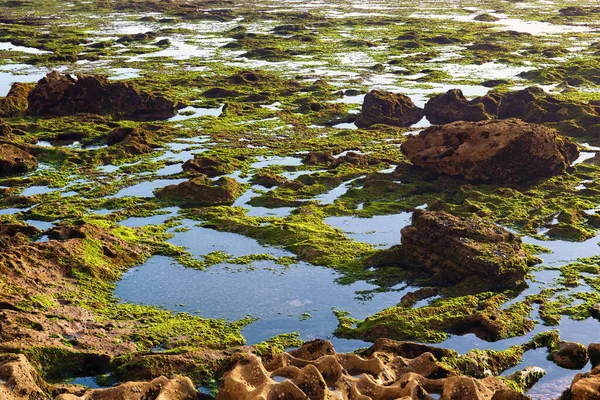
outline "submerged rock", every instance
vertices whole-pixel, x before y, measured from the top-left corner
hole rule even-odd
[[[562,173],[579,155],[576,145],[568,139],[562,137],[553,129],[538,125],[526,123],[516,119],[476,122],[457,122],[441,126],[430,127],[419,134],[411,137],[403,144],[402,151],[412,163],[431,171],[456,177],[460,177],[472,182],[501,183],[511,183],[520,184]]]
[[[38,165],[37,159],[32,155],[25,151],[15,146],[8,144],[0,144],[0,174],[6,174],[27,172],[36,169]]]
[[[527,272],[529,259],[518,236],[488,221],[474,218],[463,219],[444,212],[415,210],[412,217],[412,224],[401,230],[402,242],[400,249],[400,262],[406,266],[428,271],[438,277],[439,281],[447,285],[469,278],[476,277],[483,282],[490,282],[495,288],[509,288],[522,283]]]
[[[355,123],[359,127],[367,127],[376,124],[384,124],[398,126],[409,126],[415,124],[423,118],[424,110],[416,106],[409,97],[399,94],[377,90],[373,90],[365,96],[364,102],[362,108],[362,113]]]
[[[231,205],[243,192],[243,187],[235,179],[224,177],[214,181],[203,175],[177,185],[171,185],[159,190],[156,194],[157,197],[182,204],[197,205]]]
[[[106,114],[138,119],[165,119],[175,115],[175,103],[160,96],[156,96],[150,93],[141,91],[126,82],[110,82],[106,77],[92,76],[80,76],[76,79],[67,74],[63,74],[53,71],[39,81],[29,94],[28,99],[28,113],[35,116],[54,115],[71,115],[81,113]]]
[[[240,354],[228,360],[229,370],[224,375],[221,387],[216,400],[263,399],[309,399],[358,398],[366,400],[387,399],[418,399],[431,398],[429,394],[439,395],[445,399],[477,400],[482,399],[523,399],[522,395],[512,391],[500,379],[491,376],[483,379],[477,379],[466,376],[451,376],[453,373],[441,364],[433,354],[425,349],[417,353],[413,352],[409,354],[373,347],[362,356],[354,354],[337,354],[330,342],[319,340],[306,343],[296,351],[276,355],[271,362],[265,363],[257,356]],[[402,342],[396,342],[395,350],[403,350]]]

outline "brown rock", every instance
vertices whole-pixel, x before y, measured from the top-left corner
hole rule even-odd
[[[165,119],[175,115],[175,104],[165,98],[141,91],[125,82],[112,82],[103,77],[91,76],[80,76],[76,79],[67,74],[63,74],[53,71],[39,81],[29,94],[28,99],[28,113],[35,116],[54,115],[71,115],[81,113],[106,114],[138,119]]]
[[[216,177],[221,175],[233,173],[239,163],[237,163],[232,160],[216,157],[197,155],[193,159],[185,162],[182,167],[184,171],[203,174],[209,177]]]
[[[186,377],[175,377],[171,379],[161,376],[149,382],[128,382],[113,388],[90,390],[80,397],[70,394],[62,394],[55,398],[55,400],[198,400],[198,393],[190,379]]]
[[[462,376],[448,376],[450,372],[444,368],[430,352],[424,352],[417,356],[408,358],[373,347],[367,352],[369,356],[364,357],[354,354],[337,354],[329,342],[321,340],[307,343],[295,352],[275,355],[272,361],[266,364],[254,355],[236,355],[227,363],[230,367],[223,377],[217,400],[289,399],[294,400],[318,399],[327,400],[342,398],[368,400],[399,399],[421,399],[430,398],[428,394],[438,394],[443,399],[489,400],[497,393],[514,393],[500,380],[494,377],[478,379]],[[499,399],[522,399],[518,397],[499,397]],[[401,342],[396,342],[395,347],[402,347]],[[278,378],[279,383],[273,378]]]
[[[42,380],[23,354],[4,354],[0,356],[0,399],[5,400],[47,400],[48,398],[45,393],[48,389],[48,385]]]
[[[538,125],[526,123],[516,119],[499,121],[469,122],[457,122],[441,126],[430,127],[419,134],[411,137],[403,144],[402,151],[414,164],[434,172],[462,178],[474,182],[503,183],[522,183],[562,173],[577,158],[579,153],[575,144],[559,135],[555,130]]]
[[[600,343],[593,343],[588,346],[588,353],[592,367],[593,368],[594,368],[599,365],[600,365]]]
[[[556,364],[564,368],[571,369],[582,369],[587,363],[589,359],[588,356],[588,349],[583,345],[578,343],[562,341],[558,345],[558,349],[551,354],[550,357]]]
[[[0,144],[0,174],[7,174],[27,172],[36,169],[38,165],[37,159],[27,152],[15,146],[8,144]]]
[[[362,128],[377,124],[384,124],[398,126],[409,126],[414,124],[421,120],[424,114],[423,109],[416,106],[409,97],[399,94],[377,90],[373,90],[365,96],[364,102],[362,108],[362,113],[356,122],[357,126]]]
[[[579,373],[574,377],[570,388],[562,394],[561,399],[568,400],[593,400],[600,399],[600,368],[597,367],[588,373]]]
[[[231,205],[243,192],[242,187],[234,178],[222,177],[216,181],[211,180],[205,176],[200,176],[176,185],[171,185],[159,190],[156,194],[157,197],[182,204],[205,205]]]
[[[148,153],[153,151],[152,134],[149,132],[139,128],[121,127],[113,130],[109,133],[106,140],[108,145],[111,146],[119,144],[127,153],[135,155]]]
[[[491,92],[487,95],[470,101],[465,98],[461,90],[457,89],[453,89],[445,93],[431,98],[425,105],[424,113],[428,120],[434,124],[443,124],[458,121],[482,121],[492,119],[497,113],[500,96]]]
[[[447,285],[475,276],[486,282],[490,282],[494,287],[501,288],[513,287],[522,282],[527,271],[528,257],[522,246],[521,239],[510,232],[485,220],[472,218],[462,219],[445,212],[415,210],[412,217],[412,224],[401,230],[402,242],[400,249],[400,262],[412,267],[431,272]]]
[[[12,133],[12,128],[6,123],[2,120],[0,118],[0,137],[1,137],[5,138],[10,136]]]

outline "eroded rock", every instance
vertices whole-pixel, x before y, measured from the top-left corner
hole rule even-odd
[[[491,281],[495,287],[513,287],[523,281],[528,268],[528,257],[518,236],[490,222],[475,218],[461,219],[445,212],[415,210],[412,217],[412,223],[401,231],[402,238],[400,262],[409,266],[429,271],[438,276],[440,281],[450,284],[475,276],[484,281]]]
[[[8,144],[0,144],[0,174],[4,174],[21,173],[31,171],[37,168],[38,164],[37,159],[29,153],[15,146]]]
[[[104,77],[94,76],[80,76],[76,79],[67,74],[63,74],[53,71],[38,82],[28,95],[28,113],[35,116],[54,115],[71,115],[81,113],[106,114],[138,119],[165,119],[175,115],[175,103],[163,97],[139,90],[127,82],[110,81]]]
[[[573,369],[581,369],[586,365],[589,359],[587,348],[583,345],[578,343],[562,341],[558,343],[558,347],[550,356],[553,362],[564,368]]]
[[[62,394],[55,398],[55,400],[197,400],[199,397],[192,381],[186,377],[175,377],[171,379],[161,376],[149,382],[128,382],[112,388],[90,390],[81,396],[77,396],[72,394]]]
[[[579,373],[574,377],[570,388],[562,394],[561,399],[566,400],[585,400],[600,399],[600,366],[587,373]]]
[[[223,377],[223,382],[216,400],[293,399],[326,399],[330,400],[344,398],[371,400],[398,399],[419,399],[430,398],[429,394],[441,395],[441,399],[490,399],[498,393],[514,393],[499,378],[491,377],[477,379],[465,376],[452,376],[452,372],[444,367],[431,352],[402,354],[403,343],[397,342],[392,346],[391,341],[386,344],[371,348],[365,357],[353,354],[337,354],[329,342],[321,340],[307,343],[299,349],[291,353],[277,354],[272,361],[265,363],[253,355],[236,355],[229,362],[230,367]],[[395,352],[384,352],[381,347],[394,347]]]
[[[499,96],[491,92],[488,95],[480,97],[470,101],[465,98],[461,90],[454,89],[434,97],[425,104],[424,113],[428,120],[434,124],[443,124],[458,121],[470,121],[474,122],[492,119],[497,114],[500,99]]]
[[[362,108],[362,113],[355,123],[359,127],[367,127],[376,124],[384,124],[398,126],[409,126],[414,124],[421,120],[424,114],[423,110],[415,105],[409,97],[399,94],[377,90],[373,90],[365,96],[364,102]]]
[[[579,155],[576,145],[568,139],[561,137],[555,130],[539,125],[526,123],[517,119],[476,122],[458,122],[428,128],[419,134],[411,137],[403,144],[402,151],[414,164],[434,172],[462,178],[472,182],[501,183],[514,183],[519,184],[563,173],[566,169]]]

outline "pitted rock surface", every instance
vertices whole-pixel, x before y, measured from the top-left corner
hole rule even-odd
[[[266,363],[254,355],[237,355],[231,361],[232,367],[224,376],[217,400],[256,400],[260,399],[317,400],[351,399],[362,400],[415,399],[431,399],[430,394],[439,394],[443,400],[458,399],[466,400],[521,399],[525,397],[512,391],[498,378],[490,377],[479,379],[463,376],[453,376],[425,346],[414,345],[406,347],[411,350],[405,355],[381,350],[394,348],[401,351],[403,347],[400,342],[385,341],[376,344],[362,356],[354,354],[337,354],[330,342],[320,340],[307,343],[295,352],[278,354],[272,361]]]

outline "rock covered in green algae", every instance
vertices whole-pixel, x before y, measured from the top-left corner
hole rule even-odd
[[[181,204],[198,205],[230,205],[243,193],[243,187],[234,179],[227,177],[222,177],[214,182],[206,176],[202,175],[176,185],[171,185],[159,190],[156,194],[159,198]]]
[[[34,170],[38,165],[37,159],[32,155],[25,151],[15,146],[8,144],[0,144],[0,174],[20,173]]]
[[[364,102],[362,108],[362,113],[355,123],[359,127],[367,127],[376,124],[384,124],[398,126],[409,126],[414,124],[423,118],[424,110],[416,106],[409,97],[399,94],[377,90],[373,90],[365,96]]]
[[[127,153],[137,155],[151,152],[153,149],[151,133],[140,128],[124,127],[120,127],[110,131],[106,139],[107,144],[111,146],[119,144]]]
[[[439,278],[440,282],[451,284],[475,276],[480,277],[483,281],[491,282],[494,287],[512,287],[523,282],[528,269],[528,256],[523,248],[521,239],[512,233],[485,220],[473,218],[461,219],[445,212],[417,210],[413,213],[412,224],[401,230],[402,239],[399,262],[413,268],[429,271]]]
[[[21,83],[14,83],[6,97],[0,99],[0,116],[7,117],[12,117],[25,112],[28,106],[28,96],[32,86]]]
[[[520,184],[563,173],[569,165],[577,159],[579,153],[575,144],[568,139],[562,137],[553,129],[539,125],[526,123],[517,119],[475,122],[460,121],[445,125],[430,127],[419,134],[411,137],[403,144],[402,151],[412,163],[434,172],[462,178],[472,182]]]
[[[126,82],[110,82],[105,77],[91,76],[80,76],[76,79],[67,74],[63,74],[53,71],[39,81],[28,95],[28,113],[35,116],[54,115],[71,115],[81,113],[108,114],[138,119],[165,119],[175,115],[176,104],[163,97],[140,91]]]

